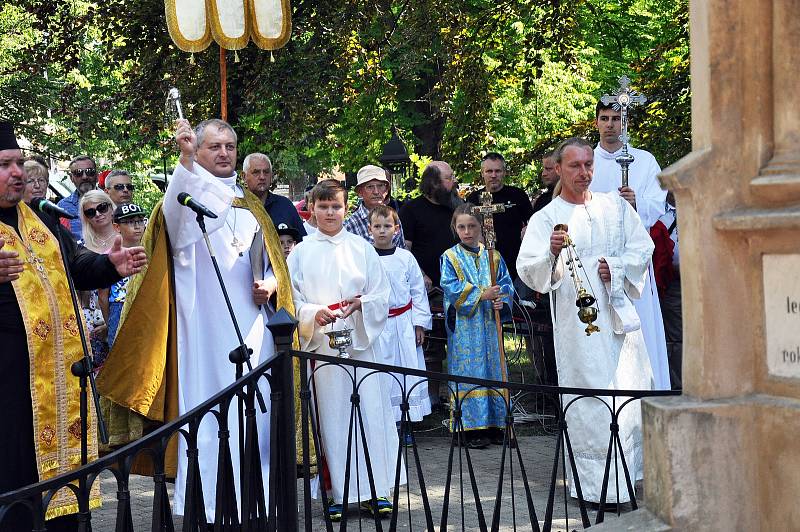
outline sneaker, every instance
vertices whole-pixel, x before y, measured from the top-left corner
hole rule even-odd
[[[403,435],[401,431],[398,435],[401,442],[404,447],[413,447],[414,442],[414,438],[412,433],[409,432]]]
[[[390,516],[393,512],[393,507],[391,502],[385,497],[380,497],[374,501],[365,501],[360,504],[361,508],[368,511],[374,515],[376,507],[378,516],[383,517]]]
[[[334,503],[333,499],[329,499],[328,512],[328,516],[331,522],[340,522],[342,518],[343,510],[342,504],[338,504]]]

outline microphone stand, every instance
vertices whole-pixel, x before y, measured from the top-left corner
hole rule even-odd
[[[245,343],[233,309],[228,294],[219,266],[207,233],[203,214],[197,213],[196,219],[201,231],[208,250],[221,289],[239,342],[239,345],[229,353],[229,360],[236,365],[236,379],[242,378],[243,372],[243,364],[247,365],[249,371],[253,370],[250,358],[252,351]],[[267,412],[266,405],[260,391],[257,383],[254,383],[256,396],[262,414]],[[239,420],[241,425],[242,421],[241,412]]]
[[[89,354],[89,350],[84,328],[81,321],[82,311],[78,304],[77,294],[72,276],[61,229],[56,231],[62,258],[62,262],[65,270],[72,301],[73,310],[78,322],[78,328],[84,356],[71,365],[71,373],[80,379],[80,406],[81,428],[81,464],[86,465],[88,458],[88,444],[87,440],[88,424],[88,410],[87,381],[90,386],[96,412],[99,440],[104,444],[108,444],[108,437],[104,420],[100,407],[99,396],[97,391],[93,369],[93,362]]]
[[[103,444],[108,444],[109,440],[100,404],[100,399],[96,386],[93,362],[90,356],[87,340],[81,317],[82,311],[78,304],[77,295],[73,280],[62,233],[62,228],[58,227],[56,233],[70,293],[83,351],[83,357],[72,364],[70,369],[72,374],[79,378],[80,394],[80,406],[79,406],[81,425],[80,443],[81,465],[86,465],[88,461],[88,437],[89,419],[87,389],[87,380],[90,386],[95,408],[99,438]],[[88,489],[85,477],[81,476],[78,481],[78,488],[80,493],[88,498]],[[89,515],[82,512],[78,514],[80,522],[88,522]]]

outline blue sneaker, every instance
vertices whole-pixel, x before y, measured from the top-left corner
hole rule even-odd
[[[360,504],[361,508],[368,511],[374,515],[376,510],[379,517],[389,517],[393,512],[393,504],[385,497],[380,497],[373,501],[365,501]]]
[[[329,499],[328,511],[328,515],[329,519],[333,522],[340,522],[342,518],[343,510],[343,505],[334,503],[333,499]]]

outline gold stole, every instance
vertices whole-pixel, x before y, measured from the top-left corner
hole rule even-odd
[[[148,265],[146,270],[132,277],[129,281],[119,329],[112,349],[97,379],[100,395],[153,421],[168,422],[178,417],[177,338],[176,312],[171,251],[162,210],[162,199],[153,210],[142,243],[148,256]],[[288,269],[276,231],[260,200],[248,190],[243,198],[234,198],[233,208],[245,208],[253,214],[263,230],[264,245],[278,284],[276,308],[285,308],[291,315],[295,312]],[[168,476],[174,476],[177,468],[177,438],[171,438],[164,468]],[[302,455],[299,394],[295,394],[298,463]],[[299,364],[295,358],[294,365],[296,391],[299,385]],[[314,464],[314,450],[312,441],[311,463]],[[137,471],[153,473],[144,467]],[[295,349],[299,345],[295,335]]]
[[[23,273],[12,283],[26,329],[30,370],[30,383],[34,428],[34,441],[39,479],[43,481],[69,471],[80,465],[80,439],[81,435],[79,379],[71,374],[71,364],[84,356],[78,327],[83,327],[88,340],[88,334],[82,317],[78,320],[75,315],[58,241],[48,228],[28,206],[21,202],[17,206],[19,230],[22,238],[8,225],[0,223],[0,238],[5,240],[5,250],[14,250],[25,263]],[[46,514],[47,519],[77,512],[78,507],[74,497],[67,489],[61,489],[53,499]],[[88,457],[90,461],[97,458],[96,422],[92,400],[88,401],[89,411]],[[92,487],[90,507],[95,508],[100,506],[99,482]]]

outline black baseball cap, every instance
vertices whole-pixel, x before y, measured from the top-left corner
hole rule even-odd
[[[132,218],[142,217],[146,217],[146,213],[139,205],[132,203],[126,203],[118,206],[116,208],[113,215],[113,221],[118,223]]]
[[[298,230],[294,228],[289,226],[285,223],[280,223],[276,228],[277,233],[279,236],[282,235],[291,236],[296,242],[300,242],[301,238]]]

